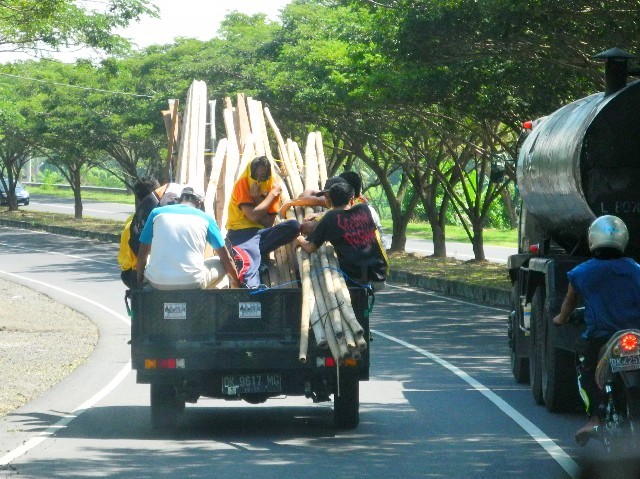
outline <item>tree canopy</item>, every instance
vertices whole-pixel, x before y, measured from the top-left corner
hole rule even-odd
[[[69,138],[86,157],[99,162],[127,182],[139,174],[160,172],[167,142],[160,113],[169,98],[184,98],[193,79],[206,80],[211,98],[220,98],[242,92],[266,102],[287,134],[302,141],[310,130],[321,130],[332,175],[348,168],[366,172],[367,187],[376,186],[383,192],[393,223],[392,249],[404,249],[407,225],[419,211],[431,222],[437,255],[445,255],[446,224],[457,223],[466,227],[478,258],[483,258],[482,229],[493,221],[495,204],[511,210],[504,216],[513,219],[513,167],[522,121],[542,116],[573,100],[603,88],[602,66],[593,56],[616,45],[632,53],[639,52],[634,1],[626,0],[608,2],[579,0],[294,0],[284,9],[277,23],[262,15],[228,14],[215,37],[208,41],[183,38],[167,44],[112,57],[95,66],[79,62],[63,75],[54,62],[35,62],[28,66],[30,76],[91,86],[91,93],[66,96],[52,84],[13,89],[0,106],[0,148],[12,135],[31,128],[46,116],[49,139],[64,135],[65,128],[78,130]],[[118,8],[99,13],[75,10],[74,2],[63,0],[40,1],[35,23],[25,23],[23,38],[11,33],[1,5],[25,9],[33,2],[14,0],[0,4],[0,43],[31,48],[43,42],[55,48],[71,40],[109,48],[107,36],[85,36],[84,21],[102,26],[102,33],[151,10],[144,0],[111,1]],[[44,148],[53,153],[72,158],[73,145],[50,140]],[[51,21],[67,16],[84,19],[60,30]],[[39,93],[35,102],[19,96],[30,89]],[[5,66],[4,73],[27,67]],[[49,40],[45,28],[59,33]],[[499,163],[501,174],[493,172]]]

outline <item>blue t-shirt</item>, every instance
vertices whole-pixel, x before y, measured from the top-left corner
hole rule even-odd
[[[623,329],[640,328],[640,265],[630,258],[624,257],[617,259],[591,259],[573,268],[568,274],[568,278],[575,291],[583,298],[585,309],[584,319],[586,324],[586,329],[582,336],[586,339],[592,339],[612,334]]]

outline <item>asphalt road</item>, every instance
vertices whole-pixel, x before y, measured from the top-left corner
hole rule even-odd
[[[263,405],[207,400],[188,406],[175,434],[154,434],[150,427],[148,385],[137,385],[129,364],[129,321],[123,304],[123,290],[115,257],[117,245],[0,227],[0,277],[37,289],[91,317],[101,330],[98,347],[87,363],[47,393],[0,421],[0,475],[30,478],[85,477],[153,478],[198,477],[284,477],[459,478],[574,477],[583,452],[598,454],[597,443],[582,451],[573,443],[572,432],[584,422],[581,415],[551,414],[535,404],[527,387],[515,383],[511,377],[506,339],[506,311],[454,300],[424,291],[393,285],[378,295],[371,323],[373,331],[371,381],[361,383],[361,425],[353,431],[337,431],[333,428],[331,405],[298,398],[272,400]]]
[[[124,221],[133,211],[133,206],[124,204],[95,202],[88,200],[83,200],[83,215],[99,218]],[[49,196],[33,195],[30,205],[26,207],[36,211],[70,214],[74,212],[73,200]],[[484,245],[486,260],[502,263],[506,263],[508,256],[517,253],[517,248],[512,248],[489,245]],[[447,252],[448,256],[463,260],[469,260],[474,258],[473,250],[470,243],[447,242]],[[432,255],[434,250],[432,241],[409,238],[406,245],[406,251],[427,255]],[[386,243],[391,245],[391,235],[385,235]]]

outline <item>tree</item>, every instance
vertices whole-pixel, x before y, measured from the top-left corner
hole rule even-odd
[[[63,47],[86,46],[112,52],[122,51],[129,46],[129,42],[123,38],[112,33],[113,29],[125,27],[145,14],[157,18],[157,7],[150,6],[150,0],[107,0],[100,11],[79,6],[75,0],[3,0],[0,4],[0,52],[14,52],[19,51],[42,52],[48,49],[58,50]]]
[[[98,134],[102,127],[103,118],[94,108],[93,95],[101,95],[94,65],[84,62],[74,65],[57,62],[30,62],[24,65],[26,71],[32,74],[34,69],[38,70],[40,77],[43,81],[30,86],[34,94],[34,107],[31,113],[36,122],[35,146],[40,155],[45,157],[53,164],[69,183],[73,191],[75,202],[75,219],[82,219],[81,187],[83,174],[90,168],[99,164],[102,158],[99,147]]]
[[[34,146],[33,141],[35,126],[32,113],[34,104],[23,85],[9,78],[0,84],[0,179],[8,194],[8,205],[11,212],[18,209],[15,193],[15,187],[20,178],[21,171],[31,156]]]

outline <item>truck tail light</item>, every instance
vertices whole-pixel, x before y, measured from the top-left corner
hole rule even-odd
[[[316,357],[316,366],[319,367],[335,367],[335,361],[333,357]]]
[[[182,358],[151,358],[153,359],[148,358],[144,361],[145,369],[185,369],[185,360]]]

